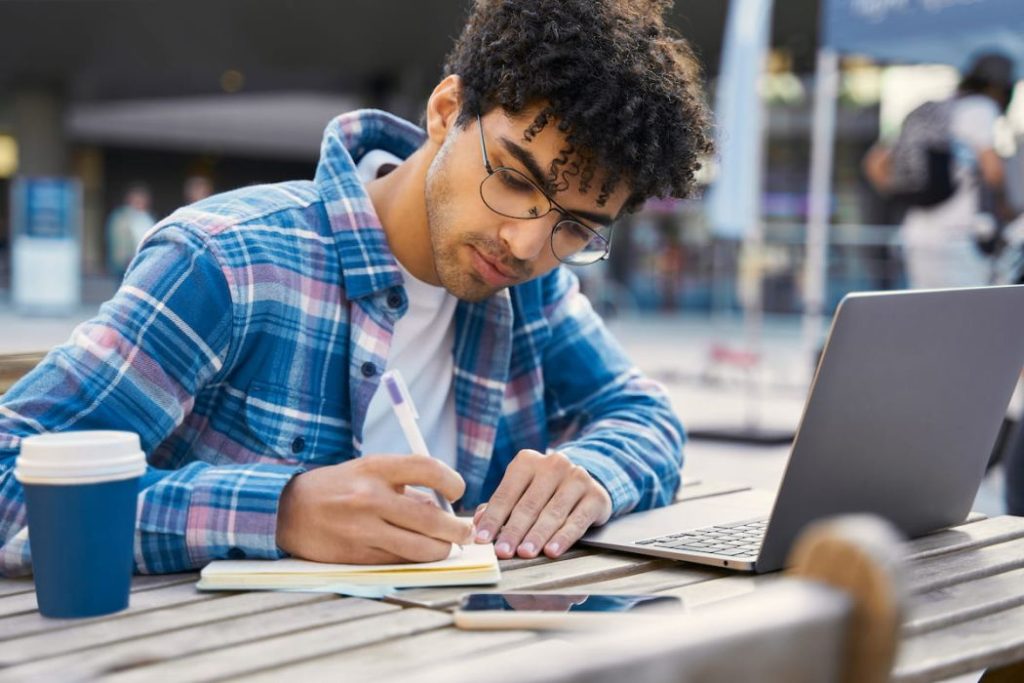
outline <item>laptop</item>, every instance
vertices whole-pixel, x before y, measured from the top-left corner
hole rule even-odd
[[[1024,360],[1024,285],[960,289],[850,294],[842,300],[833,319],[775,501],[756,491],[685,502],[626,516],[591,531],[581,541],[587,545],[760,573],[782,568],[792,543],[806,525],[821,518],[844,513],[874,513],[888,520],[910,538],[962,522],[969,513]]]

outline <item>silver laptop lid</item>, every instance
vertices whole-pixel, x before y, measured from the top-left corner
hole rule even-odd
[[[1024,286],[855,294],[841,301],[809,396],[757,564],[760,572],[782,567],[793,540],[807,523],[824,516],[865,510],[886,517],[910,537],[962,521],[969,512],[1024,359]]]

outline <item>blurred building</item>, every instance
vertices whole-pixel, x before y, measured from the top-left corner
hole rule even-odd
[[[185,201],[187,179],[201,177],[215,190],[312,176],[324,124],[337,113],[358,107],[380,107],[415,120],[441,72],[443,58],[464,22],[469,0],[352,0],[343,3],[326,0],[224,0],[202,3],[192,0],[5,0],[0,3],[0,290],[6,287],[10,179],[14,176],[76,176],[83,186],[83,274],[104,273],[104,219],[133,182],[143,181],[152,189],[154,214],[163,217]],[[804,225],[806,221],[813,73],[818,27],[818,0],[777,0],[773,14],[772,53],[762,90],[768,113],[764,211],[769,252],[766,258],[765,301],[768,310],[789,311],[797,309]],[[608,273],[631,306],[707,308],[713,305],[716,272],[735,270],[735,245],[713,245],[698,202],[654,203],[617,236]],[[834,219],[845,226],[883,226],[896,220],[861,181],[859,158],[878,135],[881,70],[859,60],[845,60],[837,129]],[[696,48],[713,89],[729,2],[676,2],[671,22]],[[839,226],[833,249],[852,249],[837,270],[849,287],[893,281],[882,232]],[[673,260],[657,259],[664,245],[671,245]],[[861,248],[867,234],[875,252]]]

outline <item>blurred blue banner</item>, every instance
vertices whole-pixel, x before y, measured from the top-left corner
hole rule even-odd
[[[974,54],[984,51],[1000,50],[1016,60],[1019,77],[1024,63],[1024,0],[826,0],[823,20],[824,45],[842,53],[864,54],[883,61],[949,64],[962,69]]]
[[[77,181],[67,178],[22,178],[16,180],[12,186],[12,226],[15,235],[33,238],[72,239],[76,237],[78,215],[79,211],[79,191]]]
[[[81,296],[80,270],[81,254],[80,240],[82,217],[82,190],[80,182],[74,178],[20,176],[11,185],[11,282],[12,300],[19,312],[32,315],[63,314],[74,309],[79,304]]]
[[[719,237],[741,239],[751,231],[760,219],[760,200],[761,196],[763,108],[759,88],[769,36],[772,0],[734,0],[730,5],[722,56],[722,63],[716,86],[715,116],[719,168],[709,196],[709,218],[713,232]]]

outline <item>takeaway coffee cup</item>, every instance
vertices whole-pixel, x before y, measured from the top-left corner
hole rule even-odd
[[[43,616],[62,618],[94,616],[118,611],[127,607],[132,573],[134,531],[139,478],[147,468],[137,433],[115,431],[81,431],[48,434],[24,438],[15,468],[15,475],[25,488],[29,537],[38,607]]]

